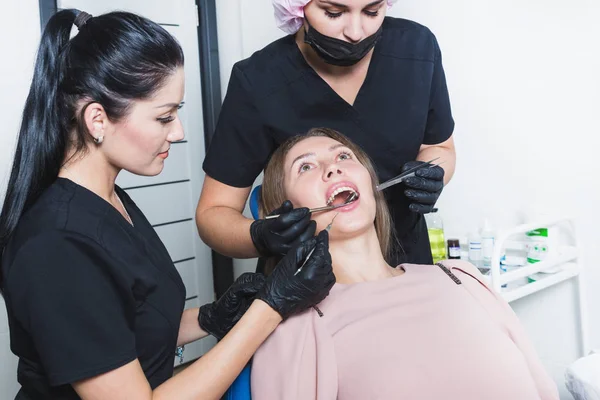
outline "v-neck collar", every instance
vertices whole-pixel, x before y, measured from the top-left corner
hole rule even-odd
[[[295,35],[289,35],[288,37],[291,42],[293,57],[300,66],[307,72],[316,78],[320,83],[323,89],[324,93],[328,95],[337,101],[343,103],[345,107],[353,112],[357,112],[357,106],[364,95],[364,92],[371,82],[373,74],[380,57],[379,58],[381,39],[374,48],[365,78],[358,91],[353,104],[349,103],[336,92],[318,73],[307,61],[297,44],[296,41]]]
[[[185,293],[185,286],[180,277],[166,248],[159,250],[151,242],[150,236],[153,236],[156,240],[160,241],[160,239],[150,224],[132,202],[122,189],[115,185],[115,191],[133,221],[133,225],[128,222],[114,206],[92,191],[66,178],[59,177],[57,180],[60,184],[74,191],[75,195],[82,196],[89,212],[101,215],[102,218],[109,217],[128,233],[131,238],[137,241],[145,250],[149,255],[149,260],[157,269],[167,273],[180,289]],[[166,264],[163,266],[159,259]],[[166,267],[169,264],[172,268]]]
[[[57,181],[64,186],[70,188],[77,194],[84,197],[86,202],[90,205],[89,210],[95,213],[99,213],[103,216],[109,216],[114,220],[131,232],[137,231],[134,227],[135,223],[133,214],[130,209],[127,208],[127,201],[116,193],[123,204],[123,206],[132,219],[134,225],[130,224],[116,208],[106,200],[91,190],[72,181],[68,178],[58,177]],[[119,192],[116,186],[115,187],[115,192]]]
[[[186,295],[186,289],[181,277],[174,265],[171,257],[152,225],[143,217],[143,213],[137,207],[129,197],[124,190],[115,185],[115,191],[122,201],[125,208],[131,210],[135,210],[133,214],[128,210],[133,222],[133,225],[125,220],[130,229],[134,231],[138,240],[142,243],[148,253],[155,256],[150,258],[151,261],[157,268],[165,271],[182,291]],[[165,268],[163,268],[163,263],[156,262],[157,258],[163,259]],[[156,246],[157,243],[151,243],[154,241],[160,243],[162,246]]]

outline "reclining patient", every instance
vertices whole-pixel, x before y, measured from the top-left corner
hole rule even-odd
[[[373,166],[363,151],[338,132],[326,129],[314,129],[304,136],[291,138],[276,151],[265,171],[260,212],[276,209],[285,199],[291,200],[295,207],[318,207],[328,203],[339,204],[355,191],[359,199],[337,210],[312,214],[319,230],[324,229],[338,212],[330,232],[330,251],[337,282],[326,299],[316,307],[283,322],[254,356],[251,377],[252,400],[338,400],[445,399],[510,400],[559,399],[556,386],[544,369],[517,318],[505,301],[487,287],[477,269],[469,263],[454,260],[435,265],[411,265],[389,266],[386,259],[391,240],[391,221],[383,195],[375,190],[376,178]]]

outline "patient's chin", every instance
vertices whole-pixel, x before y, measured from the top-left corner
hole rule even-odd
[[[332,226],[330,233],[331,240],[340,239],[353,238],[361,235],[370,230],[374,225],[374,216],[370,216],[363,213],[340,213],[336,218]]]

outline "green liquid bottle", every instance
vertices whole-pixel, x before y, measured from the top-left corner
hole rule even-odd
[[[434,208],[431,213],[425,215],[427,226],[433,260],[434,264],[447,258],[446,249],[446,244],[444,235],[443,224],[441,217],[437,212],[437,208]]]

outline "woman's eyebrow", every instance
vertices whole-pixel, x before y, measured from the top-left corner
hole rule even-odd
[[[343,147],[347,148],[347,146],[343,144],[339,143],[337,144],[333,144],[335,145],[330,146],[329,150],[330,152],[335,150],[341,147]]]
[[[343,4],[337,3],[333,1],[327,0],[320,0],[320,3],[325,4],[326,4],[339,8],[348,8],[348,6]],[[376,0],[366,5],[364,8],[369,8],[380,4],[385,0]]]
[[[316,154],[312,152],[308,152],[310,153],[305,153],[295,158],[291,164],[290,169],[292,169],[292,168],[297,161],[313,156],[317,155]]]
[[[364,7],[367,8],[372,7],[380,4],[385,0],[376,0],[378,1],[374,1],[370,3],[366,6]]]
[[[329,5],[340,8],[347,8],[347,5],[342,4],[334,2],[335,1],[325,0],[320,0],[320,3]]]
[[[169,103],[158,106],[155,108],[165,108],[163,107],[175,108],[183,106],[185,103],[186,102],[183,102],[179,103]]]
[[[354,154],[354,153],[349,147],[344,144],[338,143],[339,144],[335,144],[329,148],[329,151],[333,151],[339,149],[341,147],[342,147],[349,151],[349,152]]]

